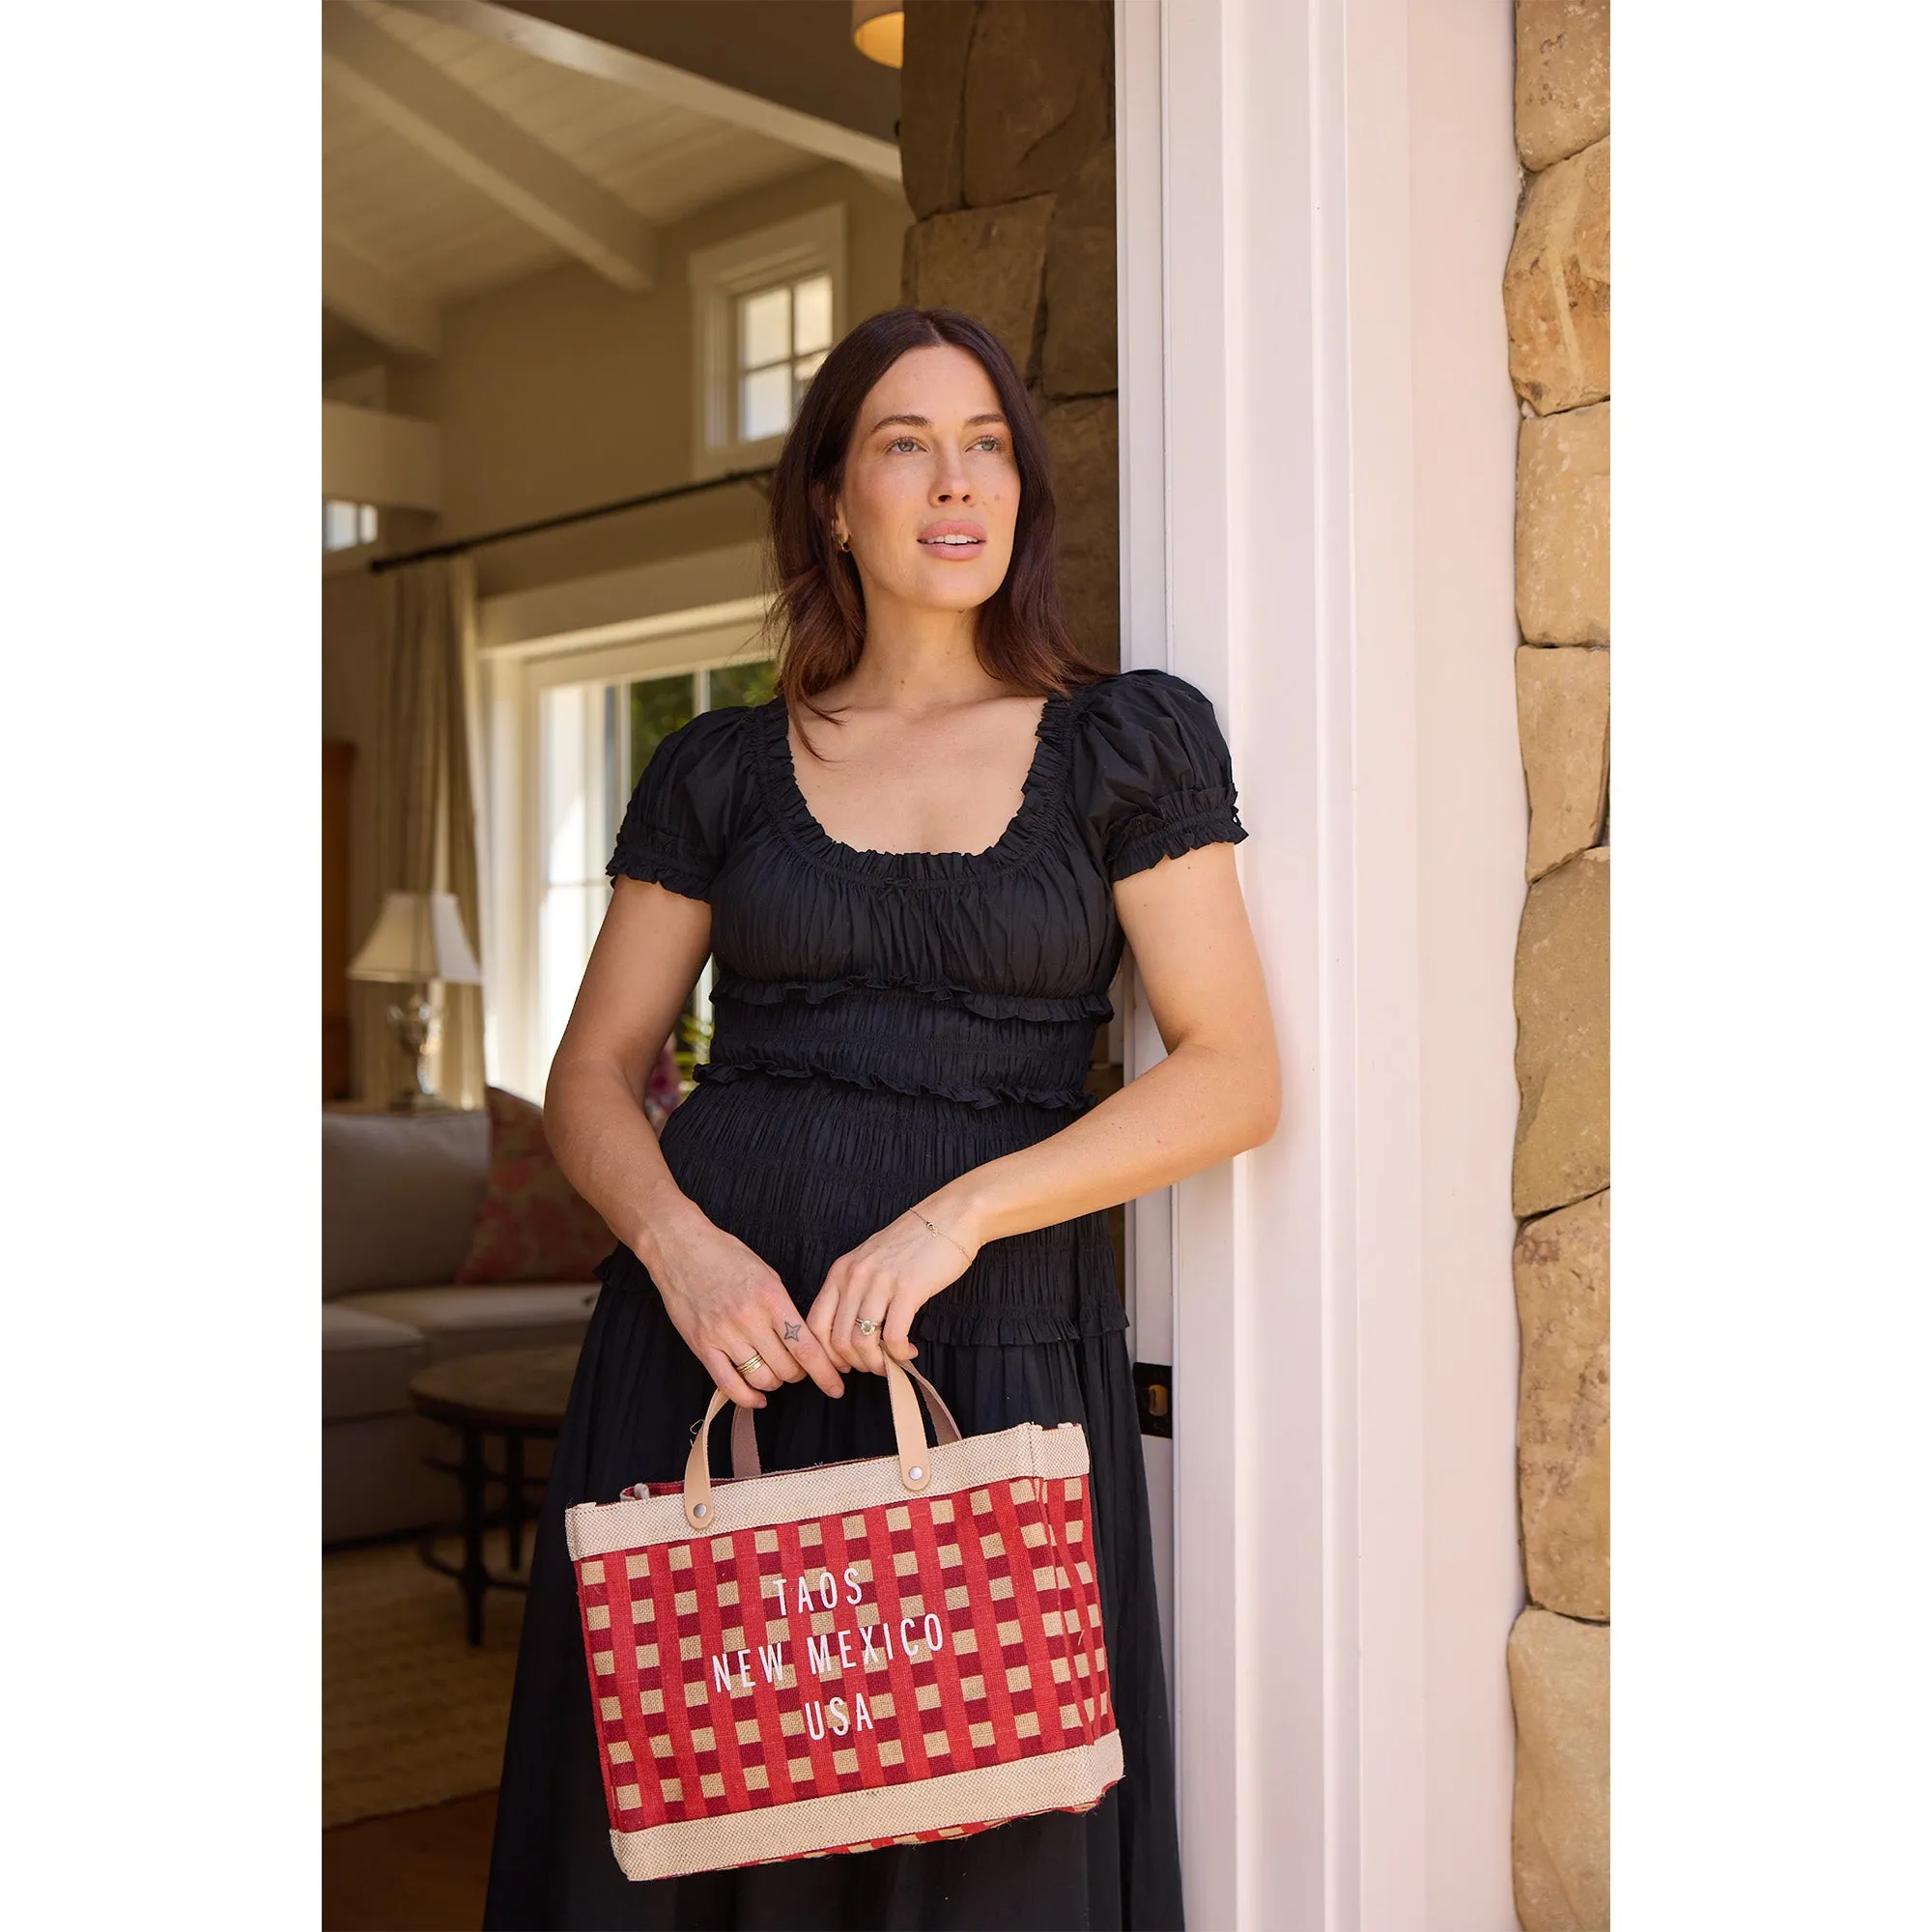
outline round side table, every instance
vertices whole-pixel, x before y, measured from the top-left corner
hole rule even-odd
[[[480,1353],[448,1361],[420,1372],[410,1383],[409,1395],[418,1413],[457,1430],[461,1447],[456,1462],[428,1457],[429,1465],[455,1475],[462,1486],[462,1518],[458,1524],[438,1526],[425,1534],[419,1549],[425,1565],[459,1581],[465,1600],[467,1638],[472,1646],[482,1642],[484,1598],[489,1589],[527,1590],[527,1577],[490,1571],[484,1556],[484,1532],[497,1523],[507,1527],[511,1572],[523,1571],[523,1532],[535,1513],[526,1486],[542,1481],[525,1472],[525,1443],[556,1438],[579,1357],[578,1345]],[[435,1544],[452,1529],[461,1530],[464,1551],[460,1567],[439,1554]],[[502,1439],[501,1467],[491,1466],[485,1441],[493,1435]],[[497,1509],[489,1508],[487,1491],[492,1482],[503,1488],[503,1502]]]

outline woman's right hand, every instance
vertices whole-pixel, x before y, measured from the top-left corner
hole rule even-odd
[[[654,1227],[643,1259],[675,1327],[720,1388],[739,1406],[764,1407],[766,1392],[809,1377],[831,1398],[843,1396],[843,1378],[799,1313],[779,1275],[745,1244],[692,1206],[689,1212]],[[747,1372],[741,1365],[755,1355],[762,1359]]]
[[[553,1062],[547,1089],[544,1131],[565,1176],[649,1269],[676,1329],[723,1391],[741,1406],[763,1407],[767,1392],[809,1376],[832,1398],[843,1394],[842,1378],[804,1322],[779,1276],[744,1243],[718,1227],[676,1184],[643,1107],[650,1073],[711,949],[710,907],[654,883],[619,877],[571,1016]],[[747,1374],[738,1367],[755,1354],[761,1361]]]

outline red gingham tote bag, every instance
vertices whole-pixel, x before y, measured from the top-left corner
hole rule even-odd
[[[615,1503],[576,1505],[566,1513],[614,1855],[632,1880],[964,1835],[1027,1814],[1090,1808],[1123,1775],[1121,1744],[1111,1704],[1089,1499],[1089,1451],[1081,1427],[1027,1425],[966,1438],[928,1382],[888,1363],[897,1456],[759,1475],[750,1410],[733,1419],[734,1480],[711,1484],[706,1443],[726,1397],[715,1394],[696,1435],[682,1485],[642,1486]],[[932,1413],[939,1445],[926,1445],[914,1380]]]

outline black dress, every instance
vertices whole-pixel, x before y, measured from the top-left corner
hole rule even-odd
[[[782,702],[704,713],[662,743],[630,803],[610,870],[709,901],[713,910],[715,1038],[697,1089],[666,1122],[662,1151],[682,1191],[774,1267],[806,1310],[832,1262],[962,1171],[1052,1135],[1091,1103],[1082,1083],[1122,945],[1110,884],[1195,847],[1242,838],[1226,746],[1205,696],[1169,674],[1137,670],[1046,701],[1020,809],[995,846],[974,855],[863,852],[832,840],[811,816],[795,782]],[[611,1501],[629,1484],[676,1479],[712,1384],[672,1326],[645,1269],[626,1247],[609,1257],[544,1498],[509,1730],[486,1915],[489,1928],[1134,1928],[1169,1932],[1182,1923],[1173,1765],[1134,1391],[1105,1218],[1097,1213],[985,1244],[966,1274],[924,1306],[912,1328],[921,1362],[968,1433],[1077,1420],[1089,1435],[1104,1620],[1126,1774],[1091,1813],[1050,1813],[964,1838],[640,1884],[624,1879],[612,1855],[561,1511],[579,1501]],[[856,1374],[838,1402],[808,1382],[780,1388],[756,1421],[766,1469],[893,1453],[884,1382]]]

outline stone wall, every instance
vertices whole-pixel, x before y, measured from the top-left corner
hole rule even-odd
[[[1058,513],[1058,563],[1064,609],[1083,654],[1104,669],[1120,668],[1113,16],[1108,0],[907,0],[901,80],[900,146],[903,185],[916,221],[905,241],[901,298],[914,305],[953,307],[984,321],[1013,355],[1038,408],[1051,455]],[[1087,1085],[1098,1098],[1119,1090],[1123,1076],[1116,1026],[1098,1032]],[[1124,1282],[1125,1209],[1108,1214],[1118,1277]]]
[[[1512,377],[1522,402],[1517,508],[1518,695],[1520,743],[1530,809],[1525,899],[1516,961],[1520,1112],[1512,1190],[1520,1228],[1514,1259],[1522,1349],[1518,1432],[1521,1540],[1529,1604],[1509,1638],[1507,1662],[1519,1737],[1512,1857],[1518,1915],[1526,1932],[1594,1932],[1608,1925],[1608,770],[1609,225],[1608,0],[1517,0],[1516,134],[1527,180],[1503,284]]]
[[[906,13],[900,135],[904,187],[916,220],[906,237],[902,288],[907,302],[962,309],[988,324],[1026,374],[1051,446],[1060,517],[1059,568],[1067,614],[1085,654],[1106,668],[1119,668],[1119,567],[1112,12],[1107,0],[910,0]]]

